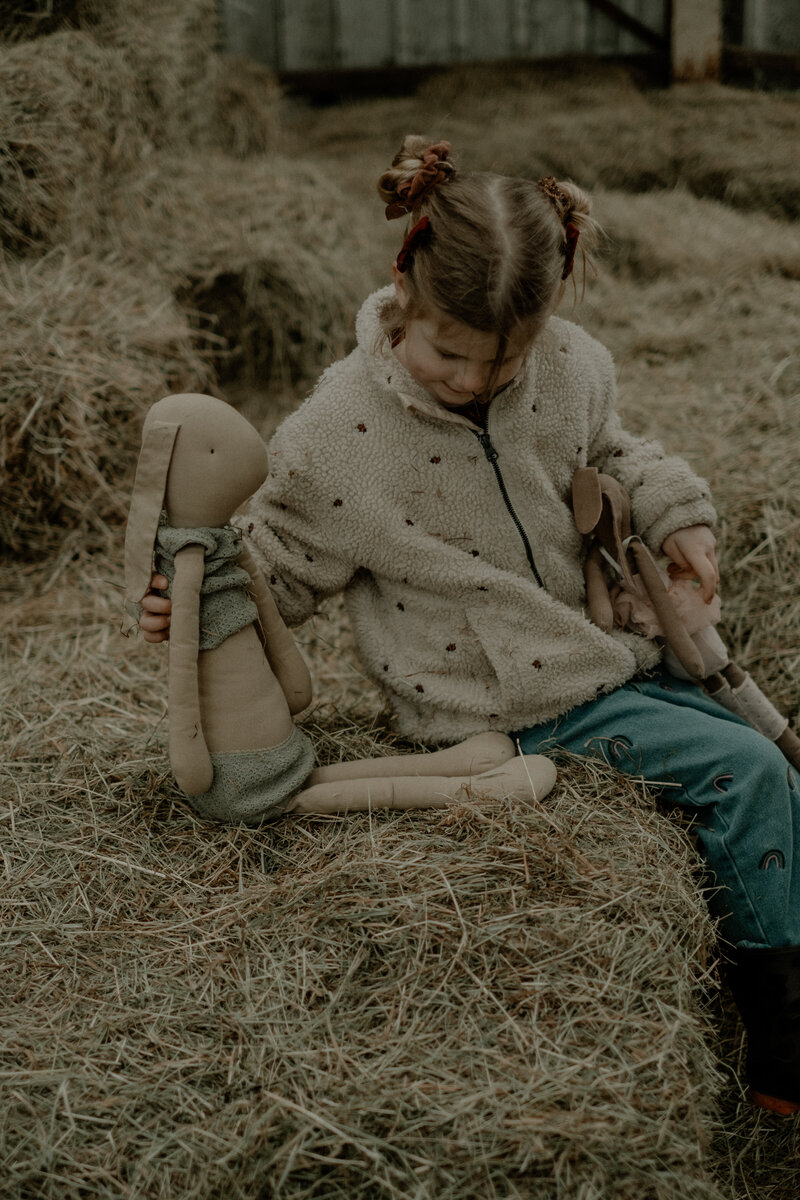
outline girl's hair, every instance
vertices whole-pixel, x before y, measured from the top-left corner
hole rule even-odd
[[[587,194],[571,182],[558,182],[551,177],[537,182],[487,173],[460,174],[449,159],[449,144],[431,145],[426,137],[406,136],[390,168],[378,179],[378,192],[387,205],[387,217],[410,214],[412,221],[428,218],[403,246],[402,263],[410,301],[406,309],[391,304],[383,315],[386,332],[401,330],[405,320],[435,308],[475,330],[498,333],[499,345],[491,379],[497,375],[510,340],[518,335],[531,340],[556,305],[578,241],[584,263],[597,239],[598,228],[590,215],[591,202]]]

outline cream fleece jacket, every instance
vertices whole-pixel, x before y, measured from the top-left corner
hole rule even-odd
[[[387,693],[402,733],[426,743],[456,741],[488,727],[508,731],[540,723],[619,686],[660,659],[655,644],[622,631],[605,634],[586,617],[581,540],[570,507],[572,473],[579,467],[594,466],[613,475],[630,491],[635,528],[654,551],[677,528],[715,520],[708,487],[681,458],[667,457],[659,444],[625,434],[616,415],[614,370],[610,354],[578,326],[554,317],[548,321],[516,378],[490,405],[486,434],[458,414],[439,407],[394,357],[381,334],[379,311],[393,293],[389,287],[368,298],[357,319],[358,348],[324,373],[312,395],[276,432],[270,446],[270,477],[253,499],[242,525],[287,622],[295,626],[309,617],[323,597],[343,590],[365,672]]]

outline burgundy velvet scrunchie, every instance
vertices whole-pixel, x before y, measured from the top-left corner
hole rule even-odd
[[[398,199],[387,205],[385,211],[388,220],[404,216],[411,211],[440,184],[447,180],[453,172],[453,166],[446,161],[450,152],[451,146],[449,142],[443,141],[427,148],[422,155],[422,165],[414,177],[408,182],[397,187]]]
[[[431,225],[429,216],[423,216],[410,230],[397,257],[395,266],[400,273],[404,273],[411,269],[415,252],[418,246],[426,237]]]

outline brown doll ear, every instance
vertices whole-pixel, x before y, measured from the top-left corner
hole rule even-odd
[[[596,468],[580,468],[574,472],[572,483],[572,502],[577,529],[582,534],[588,534],[596,527],[602,514],[602,494],[599,476]]]
[[[161,512],[163,507],[168,471],[180,425],[155,421],[145,427],[135,479],[125,538],[125,592],[123,618],[121,631],[126,637],[137,627],[140,611],[140,601],[149,588],[153,565],[153,551]]]

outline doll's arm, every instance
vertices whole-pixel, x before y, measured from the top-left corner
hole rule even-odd
[[[251,580],[250,592],[256,604],[263,638],[265,654],[286,698],[292,716],[310,705],[312,697],[311,681],[308,669],[291,634],[282,619],[262,573],[257,566],[248,548],[244,545],[238,562],[249,572]]]
[[[202,729],[198,685],[198,664],[200,625],[200,593],[204,570],[204,548],[198,545],[188,545],[175,555],[175,575],[172,588],[172,610],[170,638],[168,696],[170,725],[169,750],[173,773],[180,788],[189,795],[199,795],[209,790],[213,779],[213,768]]]

